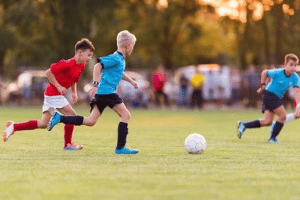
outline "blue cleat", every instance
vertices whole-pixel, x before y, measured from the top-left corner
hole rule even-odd
[[[49,122],[48,121],[47,130],[50,131],[51,131],[55,125],[56,125],[60,122],[61,116],[59,112],[54,112]]]
[[[238,120],[238,124],[237,129],[238,131],[237,135],[239,139],[241,139],[243,134],[243,133],[246,129],[243,122],[239,121]]]
[[[272,137],[267,141],[270,143],[278,143],[279,142],[277,138],[272,138]]]
[[[137,154],[138,152],[138,150],[136,149],[130,149],[124,146],[122,149],[117,149],[116,147],[115,152],[117,154]]]

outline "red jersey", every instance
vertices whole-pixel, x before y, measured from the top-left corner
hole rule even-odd
[[[162,90],[167,79],[167,75],[165,73],[155,72],[157,73],[153,74],[152,79],[152,83],[154,90],[158,91]]]
[[[69,88],[75,83],[79,81],[79,78],[81,74],[84,70],[85,66],[84,64],[76,64],[76,62],[74,58],[67,60],[61,60],[57,63],[52,64],[50,67],[51,72],[53,73],[56,79],[60,85],[68,89]],[[46,89],[44,94],[48,96],[53,96],[62,95],[52,83],[49,83]]]

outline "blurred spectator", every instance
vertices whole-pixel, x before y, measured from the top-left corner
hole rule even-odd
[[[206,85],[208,86],[207,91],[208,89],[208,96],[207,100],[211,101],[216,99],[215,89],[216,87],[217,81],[216,74],[211,70],[209,70],[206,76]]]
[[[202,90],[204,82],[204,77],[198,69],[196,69],[195,74],[191,79],[191,84],[193,88],[193,91],[191,99],[191,108],[195,107],[196,105],[198,108],[202,108],[203,101],[202,94]]]
[[[22,97],[23,93],[22,88],[19,87],[17,83],[13,82],[9,84],[8,88],[9,96],[9,100],[12,102],[16,102],[18,106],[21,106],[22,104]]]
[[[161,107],[161,99],[163,99],[164,104],[167,106],[169,106],[169,102],[168,97],[164,92],[164,87],[167,80],[167,75],[162,65],[159,65],[154,73],[153,72],[152,79],[152,84],[154,91],[155,104],[157,107]]]
[[[233,69],[231,72],[231,99],[230,103],[234,106],[240,99],[240,92],[241,80],[241,76],[238,70],[237,69]]]
[[[180,76],[179,83],[179,89],[178,102],[178,106],[179,108],[184,107],[188,108],[188,101],[189,99],[188,94],[188,90],[189,80],[185,75],[183,72]]]
[[[257,104],[258,97],[257,90],[259,88],[260,78],[260,73],[257,71],[255,66],[254,65],[250,65],[249,69],[247,70],[245,78],[246,78],[246,82],[248,90],[247,97],[248,95],[248,105],[247,103],[246,107],[251,107],[256,108]]]

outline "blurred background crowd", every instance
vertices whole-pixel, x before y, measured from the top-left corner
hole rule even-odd
[[[128,106],[135,108],[178,108],[187,109],[198,108],[257,107],[259,103],[256,91],[259,85],[260,72],[264,69],[277,68],[283,64],[285,54],[290,53],[300,54],[300,0],[116,0],[112,1],[102,0],[72,0],[68,1],[54,0],[0,0],[0,104],[5,105],[32,105],[41,104],[43,97],[43,91],[47,82],[44,72],[53,63],[57,62],[61,59],[68,59],[74,56],[74,44],[80,39],[85,37],[90,39],[95,47],[95,56],[86,68],[79,83],[80,100],[79,104],[85,104],[88,100],[88,92],[92,78],[92,71],[97,57],[103,56],[113,53],[116,48],[116,34],[122,30],[128,30],[136,35],[137,41],[132,55],[126,59],[126,71],[140,83],[140,88],[135,90],[125,82],[121,82],[118,92],[122,97]],[[285,102],[291,102],[292,89],[285,97]]]
[[[131,108],[140,108],[145,109],[149,108],[178,109],[215,109],[238,108],[256,108],[260,107],[260,97],[256,91],[260,86],[260,78],[261,70],[251,64],[246,71],[242,72],[236,68],[232,68],[215,64],[202,65],[181,67],[172,72],[166,70],[162,65],[158,65],[154,71],[141,70],[132,71],[130,70],[125,72],[139,83],[139,88],[135,89],[127,81],[122,81],[117,89],[117,93],[121,96],[127,106]],[[44,70],[29,70],[19,74],[13,82],[1,82],[0,93],[1,105],[7,105],[29,106],[40,105],[43,103],[43,94],[48,82]],[[92,86],[92,80],[82,79],[78,85],[79,105],[88,105],[90,100],[89,90]],[[293,107],[294,98],[293,95],[293,88],[291,88],[284,97],[285,106]],[[71,98],[70,90],[66,97]]]

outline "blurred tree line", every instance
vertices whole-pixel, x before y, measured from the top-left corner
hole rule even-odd
[[[98,0],[0,0],[0,75],[11,76],[19,66],[40,66],[46,68],[52,63],[62,59],[68,59],[74,55],[74,45],[79,38],[87,37],[92,41],[96,49],[95,53],[97,57],[113,53],[116,48],[116,36],[119,31],[126,29],[137,35],[137,43],[133,54],[128,60],[127,68],[155,68],[160,62],[169,69],[174,69],[178,67],[192,64],[217,63],[222,65],[237,66],[243,70],[251,63],[259,65],[282,64],[284,54],[293,52],[299,55],[300,51],[300,25],[299,0],[238,0],[238,12],[245,15],[245,21],[231,16],[218,16],[215,7],[197,0]],[[262,7],[260,17],[256,17],[255,12]],[[225,2],[229,0],[218,0]]]

